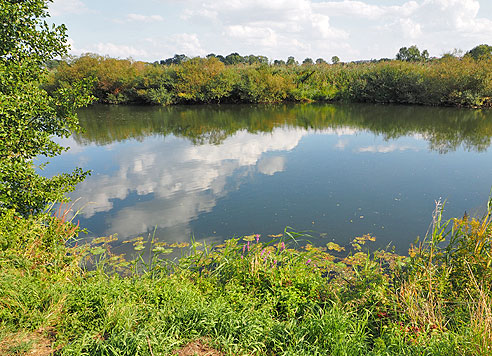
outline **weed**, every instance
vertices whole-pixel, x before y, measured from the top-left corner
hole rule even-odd
[[[52,330],[53,347],[61,355],[168,355],[181,352],[197,340],[207,340],[216,354],[295,355],[489,355],[492,342],[490,252],[490,207],[483,219],[465,218],[442,221],[442,204],[438,202],[429,234],[420,244],[411,248],[408,256],[400,256],[386,250],[369,251],[364,249],[365,244],[375,239],[369,235],[356,237],[347,252],[333,242],[322,248],[309,243],[309,236],[286,228],[283,233],[265,238],[256,234],[228,240],[217,246],[202,245],[193,239],[189,244],[171,244],[160,242],[152,235],[130,241],[137,254],[134,259],[113,254],[110,247],[116,236],[95,239],[90,246],[67,247],[66,242],[77,230],[63,217],[46,215],[19,219],[12,213],[5,213],[0,220],[0,335],[7,335],[7,331],[31,333],[39,329]],[[31,337],[27,337],[8,352],[26,352]],[[175,262],[166,257],[178,250],[181,256]]]

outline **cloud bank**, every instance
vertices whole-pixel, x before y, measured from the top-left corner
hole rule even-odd
[[[188,0],[184,1],[166,0],[155,1],[143,0],[136,4],[119,5],[113,0],[100,3],[93,0],[55,0],[50,9],[55,21],[67,19],[66,24],[71,29],[72,15],[77,14],[80,19],[87,17],[87,23],[103,26],[107,30],[90,33],[74,26],[70,33],[74,46],[73,52],[90,51],[117,57],[130,57],[151,61],[171,57],[176,53],[183,53],[192,56],[214,53],[228,54],[234,52],[265,55],[272,59],[294,56],[300,61],[306,57],[328,59],[337,54],[342,61],[388,57],[393,58],[400,47],[415,44],[422,49],[428,49],[431,55],[438,56],[455,48],[460,48],[466,51],[479,44],[489,42],[492,37],[492,10],[492,5],[483,0],[402,0],[393,2],[372,0],[315,1],[309,0]]]

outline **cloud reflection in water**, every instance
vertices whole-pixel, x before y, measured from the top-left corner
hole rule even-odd
[[[105,218],[105,230],[103,234],[117,234],[121,237],[133,236],[151,231],[156,225],[161,229],[167,229],[166,238],[173,241],[188,240],[191,234],[189,223],[203,213],[209,212],[216,206],[217,200],[238,188],[242,175],[256,171],[266,175],[271,175],[284,170],[286,160],[284,156],[262,157],[265,152],[291,151],[308,132],[303,129],[289,129],[277,128],[271,133],[254,134],[242,131],[228,138],[220,145],[207,144],[194,146],[186,140],[170,137],[165,140],[157,138],[150,138],[136,146],[122,146],[115,158],[118,169],[110,174],[100,174],[91,176],[81,183],[72,197],[84,197],[77,203],[83,206],[82,216],[88,219],[99,213],[110,212]],[[124,200],[132,193],[142,196],[153,195],[151,200],[137,201],[134,205],[115,210],[115,200]]]

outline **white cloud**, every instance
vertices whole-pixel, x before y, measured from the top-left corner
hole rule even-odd
[[[371,15],[367,17],[384,24],[383,26],[374,26],[377,31],[382,31],[383,36],[382,40],[388,41],[390,37],[398,39],[398,36],[413,40],[427,47],[437,55],[441,53],[443,43],[455,43],[473,37],[484,39],[492,36],[492,20],[478,17],[480,3],[476,0],[421,0],[419,1],[409,1],[400,6],[377,6],[377,10],[373,11]],[[473,42],[469,46],[478,44]],[[397,45],[404,46],[403,42]]]
[[[225,36],[226,35],[237,38],[243,40],[252,45],[269,46],[276,46],[278,41],[278,37],[276,33],[273,29],[266,27],[257,27],[238,25],[234,25],[226,28]]]
[[[133,14],[128,14],[126,17],[127,21],[144,22],[161,22],[164,20],[162,16],[158,15],[147,15],[137,14],[131,13]]]
[[[266,175],[273,175],[276,173],[284,171],[285,168],[286,158],[282,156],[272,156],[274,157],[269,157],[263,158],[258,162],[257,167],[259,172]]]
[[[119,169],[111,175],[104,174],[91,176],[81,183],[73,195],[75,197],[84,196],[79,204],[84,205],[83,216],[89,218],[97,213],[111,210],[115,199],[124,200],[132,191],[140,196],[155,194],[152,202],[139,203],[136,207],[123,209],[109,223],[108,234],[117,232],[126,236],[147,231],[142,226],[150,228],[156,225],[160,227],[171,227],[175,224],[186,224],[200,214],[210,210],[215,206],[217,199],[227,194],[232,189],[228,185],[228,179],[242,167],[253,167],[258,164],[258,170],[265,174],[271,174],[283,170],[285,157],[276,157],[261,160],[264,152],[292,150],[299,142],[308,132],[304,130],[290,130],[278,129],[270,134],[253,134],[242,131],[227,139],[220,145],[209,144],[194,146],[183,140],[175,139],[133,147],[131,152],[120,152],[117,157]],[[133,214],[142,215],[138,225],[131,224],[136,219]],[[160,204],[161,208],[154,212],[155,204]],[[169,212],[163,211],[161,207],[168,207]]]
[[[402,19],[399,21],[404,37],[411,39],[415,39],[419,38],[422,34],[422,29],[420,24],[415,22],[408,18],[406,19]]]
[[[171,57],[175,54],[185,54],[190,57],[197,56],[202,56],[207,54],[202,45],[197,34],[193,33],[177,33],[161,38],[147,38],[143,41],[151,48],[149,51],[152,55],[154,60]]]
[[[163,0],[155,1],[152,14],[141,13],[142,6],[125,5],[125,11],[109,12],[111,7],[104,2],[97,4],[79,0],[55,0],[49,10],[63,22],[63,15],[78,13],[99,28],[107,27],[108,31],[84,31],[72,28],[70,22],[66,22],[72,36],[79,46],[91,51],[103,50],[107,54],[115,53],[124,58],[130,56],[151,61],[167,58],[177,53],[184,53],[190,56],[203,55],[211,52],[226,55],[232,52],[238,52],[244,55],[253,53],[267,56],[271,59],[286,58],[293,55],[300,61],[307,57],[328,59],[335,54],[343,61],[387,57],[394,57],[400,47],[416,44],[421,49],[428,49],[431,55],[439,55],[454,48],[468,50],[480,43],[488,43],[492,37],[492,15],[485,0],[400,0],[396,1],[378,0],[270,0]],[[149,39],[143,40],[134,34],[144,22]],[[97,16],[92,15],[84,2],[97,9]],[[121,21],[110,21],[118,13]],[[118,44],[120,51],[110,44]],[[143,6],[150,0],[142,0]]]
[[[179,34],[175,34],[170,36],[168,40],[173,47],[177,49],[179,53],[185,53],[190,56],[201,55],[205,54],[205,50],[202,47],[199,39],[197,34],[193,33],[189,34],[190,33],[183,33]]]
[[[73,48],[75,52],[79,54],[84,53],[96,53],[102,55],[107,55],[111,57],[122,58],[127,58],[131,57],[135,58],[142,57],[146,57],[148,54],[146,50],[137,48],[130,45],[110,43],[111,42],[103,43],[100,42],[92,46],[84,48],[78,49]]]
[[[54,0],[54,2],[49,5],[49,11],[52,16],[58,16],[70,14],[80,14],[86,12],[88,9],[82,1],[78,0]]]
[[[329,14],[333,16],[348,17],[359,17],[371,19],[377,19],[381,17],[387,10],[385,7],[374,5],[367,4],[361,1],[346,1],[338,2],[329,1],[325,2],[315,3],[314,2],[313,7],[316,11]]]
[[[463,43],[470,38],[476,38],[477,43],[486,41],[487,36],[492,37],[492,20],[484,18],[478,18],[479,0],[409,0],[400,5],[370,4],[365,1],[327,1],[315,2],[307,0],[281,0],[269,1],[249,0],[190,1],[191,6],[186,9],[186,18],[192,22],[194,18],[211,19],[223,29],[224,42],[229,37],[236,40],[241,40],[242,47],[251,47],[244,52],[262,52],[269,51],[268,55],[278,57],[294,54],[301,60],[304,56],[317,57],[343,53],[354,59],[360,53],[369,53],[368,57],[394,56],[398,48],[415,44],[428,49],[437,55],[442,52],[443,44],[459,41]],[[357,29],[357,18],[366,21]],[[451,47],[459,47],[460,42]],[[336,20],[337,26],[331,25]]]
[[[222,29],[222,37],[224,42],[239,45],[244,48],[243,53],[261,53],[271,57],[287,56],[296,52],[303,54],[300,56],[320,56],[328,51],[348,47],[344,40],[349,37],[346,31],[331,26],[329,14],[321,14],[317,12],[312,2],[308,0],[282,0],[264,1],[260,0],[242,1],[236,0],[230,1],[219,0],[215,1],[194,2],[192,6],[186,9],[184,17],[191,22],[211,20],[214,25]]]
[[[362,147],[357,150],[359,152],[381,153],[388,153],[396,151],[402,151],[413,150],[418,152],[419,148],[412,146],[402,145],[392,144],[390,145],[375,145]]]

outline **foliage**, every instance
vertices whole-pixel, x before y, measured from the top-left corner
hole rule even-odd
[[[276,60],[271,64],[262,56],[244,56],[234,53],[224,57],[211,54],[204,58],[195,58],[169,65],[152,64],[127,60],[119,60],[92,55],[86,55],[55,67],[45,85],[49,92],[61,87],[70,87],[73,80],[91,76],[97,78],[95,94],[100,102],[111,103],[189,104],[194,103],[267,103],[287,101],[343,101],[414,104],[446,106],[487,107],[492,106],[492,59],[474,60],[469,55],[462,59],[451,55],[430,61],[427,52],[414,47],[401,48],[398,59],[356,63],[339,64],[339,57],[333,56],[331,65],[320,58],[315,63],[308,57],[300,67],[293,56],[286,61]]]
[[[484,60],[492,58],[492,46],[484,44],[482,44],[475,47],[465,54],[468,56],[476,60]]]
[[[312,65],[314,64],[314,60],[313,62],[312,58],[308,58],[310,57],[306,58],[305,58],[302,63],[304,65]]]
[[[490,212],[482,219],[465,218],[448,221],[441,221],[442,205],[438,204],[431,233],[424,241],[410,249],[408,258],[383,250],[368,252],[363,245],[374,240],[370,234],[355,238],[348,251],[332,242],[323,247],[316,247],[300,241],[310,237],[287,229],[280,235],[264,237],[255,234],[229,240],[219,246],[206,246],[194,241],[189,244],[171,244],[143,237],[132,240],[137,255],[125,258],[111,254],[110,245],[114,237],[96,239],[91,246],[67,247],[66,242],[76,234],[77,228],[67,220],[69,211],[61,209],[55,216],[43,215],[18,219],[12,210],[0,217],[0,336],[29,335],[36,330],[48,338],[59,355],[171,354],[191,340],[202,339],[225,354],[292,355],[488,355],[492,341],[492,300],[488,270],[483,268],[490,262]],[[34,341],[24,339],[17,345],[10,344],[8,350],[28,350]],[[173,250],[182,252],[179,262],[168,257]],[[449,245],[443,245],[443,239],[451,239]],[[476,254],[477,245],[481,249],[479,258]],[[93,269],[86,268],[88,260]]]
[[[46,178],[36,173],[33,159],[40,154],[51,157],[60,153],[64,149],[52,140],[53,136],[66,137],[79,128],[75,113],[76,109],[91,102],[88,93],[89,81],[75,82],[69,87],[59,87],[49,95],[39,87],[45,73],[43,64],[52,60],[56,57],[66,54],[66,30],[64,26],[50,27],[43,19],[47,17],[46,0],[37,0],[26,2],[9,0],[0,2],[0,16],[2,24],[0,31],[0,214],[11,208],[23,214],[39,211],[49,202],[63,199],[63,193],[72,190],[77,182],[81,181],[87,173],[77,169],[69,174],[57,175],[51,178]]]
[[[174,64],[178,65],[184,62],[189,59],[186,55],[182,54],[176,54],[174,57],[163,60],[160,61],[160,64],[165,65],[169,65]]]
[[[463,323],[468,323],[476,336],[472,345],[472,354],[489,354],[492,347],[492,313],[491,304],[492,276],[490,267],[492,263],[492,226],[491,222],[492,206],[492,198],[490,198],[485,216],[479,219],[469,217],[465,214],[463,218],[442,221],[443,203],[436,201],[436,209],[434,213],[431,234],[422,242],[410,248],[411,261],[401,288],[399,297],[403,306],[415,311],[409,315],[410,321],[416,328],[447,329],[462,327]]]
[[[417,62],[422,61],[426,62],[429,58],[429,54],[427,50],[420,51],[417,46],[414,45],[410,47],[409,48],[405,47],[400,48],[400,49],[396,56],[396,59],[402,61]]]
[[[289,56],[286,62],[286,65],[289,66],[293,66],[298,65],[298,63],[295,59],[294,57],[290,56]]]

